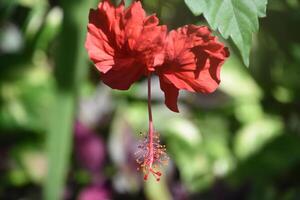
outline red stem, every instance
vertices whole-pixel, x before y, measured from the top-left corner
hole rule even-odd
[[[149,149],[150,161],[149,165],[150,163],[150,169],[153,161],[153,134],[154,130],[153,123],[152,115],[151,102],[151,73],[149,73],[148,76],[148,106],[149,122],[149,132],[148,130],[149,138]]]

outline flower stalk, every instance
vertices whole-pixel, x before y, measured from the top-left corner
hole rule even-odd
[[[149,157],[147,163],[145,163],[148,167],[148,172],[147,169],[146,169],[144,177],[144,180],[147,180],[150,172],[154,175],[157,180],[159,180],[161,175],[161,173],[159,172],[155,172],[152,167],[154,159],[153,148],[153,141],[154,129],[152,116],[151,99],[151,73],[149,73],[148,76],[148,107],[149,123],[149,127],[148,134],[149,142],[148,146],[149,150]]]
[[[142,169],[144,173],[144,180],[148,180],[149,174],[152,174],[157,181],[159,181],[162,174],[159,170],[159,168],[163,165],[167,164],[168,160],[168,157],[166,153],[166,148],[165,146],[160,144],[159,133],[155,132],[153,123],[151,103],[151,73],[149,73],[148,78],[148,103],[149,127],[147,136],[145,136],[141,143],[140,143],[138,147],[138,151],[136,152],[137,160],[136,158],[137,163],[141,166],[137,169]]]
[[[149,73],[148,76],[148,107],[149,123],[149,128],[148,132],[149,136],[149,143],[153,144],[153,133],[154,129],[152,116],[151,101],[151,73]],[[148,148],[150,148],[150,151],[153,155],[153,149],[152,145]]]

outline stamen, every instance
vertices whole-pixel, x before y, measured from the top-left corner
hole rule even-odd
[[[165,146],[160,144],[159,135],[158,133],[154,133],[152,144],[148,137],[146,137],[142,140],[138,146],[138,149],[136,153],[135,152],[136,157],[136,161],[140,167],[136,168],[143,171],[145,175],[144,176],[144,180],[148,180],[150,172],[158,182],[159,181],[162,174],[159,170],[159,168],[167,164],[169,159],[166,152],[166,148]]]

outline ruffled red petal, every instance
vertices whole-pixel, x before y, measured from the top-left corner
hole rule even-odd
[[[164,76],[160,76],[159,81],[160,79],[160,85],[161,89],[165,94],[165,103],[167,107],[171,110],[175,112],[179,112],[177,104],[178,94],[179,96],[179,90],[170,82]]]
[[[85,46],[88,52],[90,58],[94,63],[96,67],[101,73],[101,77],[104,83],[113,88],[123,90],[130,87],[130,85],[154,69],[156,65],[161,65],[164,60],[164,55],[163,51],[164,47],[164,42],[166,35],[166,26],[158,26],[158,20],[154,15],[150,16],[147,16],[140,2],[133,2],[126,10],[124,7],[124,1],[116,8],[109,0],[105,0],[98,4],[97,10],[90,10],[89,18],[88,31]]]
[[[174,103],[178,99],[166,92],[165,85],[168,84],[178,89],[184,89],[193,92],[210,93],[216,90],[220,82],[220,69],[226,59],[229,55],[228,49],[221,43],[217,41],[216,37],[212,36],[210,31],[207,27],[203,26],[188,25],[170,32],[167,38],[167,42],[165,47],[166,55],[164,64],[159,68],[157,70],[158,75],[163,78],[160,79],[163,86],[162,89],[165,93],[167,99],[173,99],[167,101],[172,103],[175,108]],[[168,98],[167,95],[171,95]],[[166,105],[171,109],[170,106]]]
[[[119,69],[115,70],[114,69],[110,70],[106,73],[105,74],[103,73],[100,74],[101,78],[102,81],[107,85],[114,89],[123,90],[128,90],[133,83],[140,78],[140,77],[144,70],[142,66],[138,66],[138,63],[133,63],[135,62],[131,63],[136,66],[135,67],[131,67],[125,66]]]

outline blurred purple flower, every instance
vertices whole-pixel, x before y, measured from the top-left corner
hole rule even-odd
[[[75,151],[76,157],[80,165],[91,172],[96,172],[100,170],[102,165],[103,165],[105,157],[105,146],[103,140],[95,133],[81,123],[80,122],[76,122],[75,127]]]
[[[171,191],[173,195],[173,199],[176,200],[185,200],[189,199],[188,195],[188,191],[186,189],[181,183],[177,182],[178,183],[172,183],[171,187]]]
[[[109,191],[105,187],[98,185],[90,185],[85,188],[79,193],[78,200],[107,200],[111,199]]]

